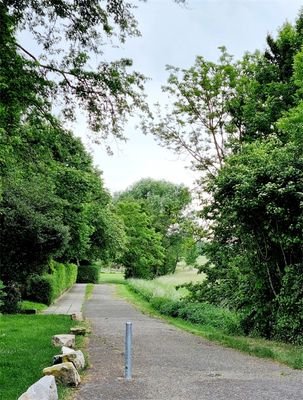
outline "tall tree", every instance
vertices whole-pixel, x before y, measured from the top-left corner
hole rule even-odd
[[[228,101],[233,97],[237,71],[232,62],[232,58],[227,52],[225,47],[220,47],[221,55],[218,63],[207,61],[201,56],[197,57],[194,66],[188,69],[181,69],[170,66],[166,67],[170,73],[167,85],[163,87],[163,91],[172,99],[172,104],[167,106],[163,116],[162,110],[163,106],[158,105],[157,119],[143,121],[142,128],[147,133],[152,133],[158,140],[160,144],[178,153],[189,155],[194,169],[213,175],[222,165],[227,152],[227,138],[236,133],[230,124],[230,118],[228,107]]]
[[[158,275],[161,275],[160,271],[163,263],[164,254],[164,250],[161,243],[161,235],[157,233],[152,225],[149,217],[142,209],[140,203],[131,199],[122,199],[117,202],[117,210],[125,225],[127,240],[126,245],[128,249],[124,252],[119,261],[125,266],[125,278],[136,278],[151,279]]]
[[[191,201],[191,196],[189,190],[183,185],[179,185],[164,181],[155,180],[147,178],[139,181],[123,192],[119,196],[120,199],[132,199],[138,201],[145,212],[149,217],[152,225],[156,232],[160,234],[162,245],[164,249],[164,261],[161,269],[158,269],[158,275],[174,272],[177,264],[183,254],[183,242],[190,232],[189,225],[189,220],[186,215],[186,209],[189,205]]]

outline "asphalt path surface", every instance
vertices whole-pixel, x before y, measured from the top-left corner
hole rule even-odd
[[[42,313],[47,314],[63,314],[68,315],[77,314],[81,313],[82,305],[85,298],[85,294],[86,284],[75,284],[70,290],[66,292],[49,307]]]
[[[89,344],[90,367],[75,396],[75,400],[143,400],[147,399],[160,400],[292,400],[303,400],[303,373],[274,362],[246,355],[234,350],[228,349],[178,329],[160,320],[144,315],[125,301],[115,295],[115,287],[111,285],[95,285],[93,296],[84,306],[84,315],[92,322],[92,333]],[[130,381],[124,380],[124,342],[125,324],[128,320],[133,323],[133,375]]]

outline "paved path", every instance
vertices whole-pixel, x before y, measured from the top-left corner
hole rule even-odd
[[[86,284],[75,284],[72,288],[57,300],[54,304],[47,308],[44,312],[46,314],[64,314],[68,315],[75,314],[79,314],[81,311],[85,296],[85,292]]]
[[[92,323],[93,332],[90,339],[89,349],[91,368],[77,392],[75,400],[203,400],[302,400],[303,396],[302,373],[273,362],[252,357],[217,345],[173,327],[162,321],[143,315],[132,306],[115,296],[114,287],[107,285],[95,285],[93,297],[84,306],[84,314]],[[127,320],[133,321],[134,343],[133,380],[128,382],[123,379],[123,347],[124,325]]]

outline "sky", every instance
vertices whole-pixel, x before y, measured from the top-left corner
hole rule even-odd
[[[229,53],[239,58],[247,51],[252,52],[257,49],[265,50],[265,38],[268,33],[275,35],[278,29],[286,20],[293,23],[303,2],[295,0],[187,0],[187,6],[178,5],[172,0],[149,0],[145,2],[139,1],[135,13],[142,36],[130,39],[118,49],[112,49],[108,56],[112,58],[128,57],[133,59],[135,69],[152,79],[145,85],[150,105],[160,100],[161,105],[165,103],[165,95],[161,91],[161,85],[165,85],[168,75],[165,66],[170,65],[183,68],[188,68],[193,65],[196,55],[202,55],[205,59],[216,61],[219,56],[218,46],[225,45]],[[124,130],[128,139],[127,143],[112,143],[113,156],[108,156],[103,146],[86,141],[86,126],[81,124],[76,127],[76,132],[80,133],[93,157],[96,166],[102,170],[105,185],[112,193],[124,190],[130,185],[143,178],[163,179],[193,187],[195,176],[188,168],[189,160],[182,159],[168,150],[161,148],[152,137],[144,135],[134,127],[139,122],[133,118]]]

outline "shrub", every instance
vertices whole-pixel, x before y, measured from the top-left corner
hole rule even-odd
[[[2,307],[4,303],[3,304],[3,299],[5,296],[5,292],[4,290],[5,286],[4,286],[2,281],[0,279],[0,311]]]
[[[77,277],[77,266],[73,264],[62,264],[51,260],[50,267],[50,273],[39,276],[40,275],[32,275],[29,279],[27,285],[27,298],[32,300],[46,304],[50,304],[57,298],[66,290],[70,288],[76,281]]]
[[[53,261],[50,264],[51,273],[50,276],[53,294],[52,292],[52,302],[58,297],[66,290],[68,289],[76,282],[78,269],[75,264],[63,264]]]
[[[282,281],[282,288],[277,300],[279,305],[274,328],[275,339],[302,345],[303,343],[302,331],[303,321],[303,267],[301,263],[296,265],[290,266],[285,270],[285,274]]]
[[[53,295],[52,280],[51,282],[50,276],[45,274],[41,276],[39,275],[31,275],[27,283],[27,298],[42,303],[50,305],[54,296]]]
[[[223,332],[229,334],[238,334],[242,333],[240,326],[240,318],[236,313],[229,310],[225,308],[216,306],[206,303],[189,303],[184,301],[180,303],[178,311],[178,316],[190,322],[203,325],[207,325],[210,327],[221,330]]]
[[[80,265],[78,268],[78,273],[77,282],[80,283],[98,283],[99,279],[99,274],[100,270],[98,266],[96,265],[89,265],[91,266],[85,265]]]
[[[1,307],[1,311],[4,313],[9,314],[14,314],[19,312],[20,310],[21,295],[20,286],[15,282],[11,282],[7,283],[4,289],[4,301]]]

